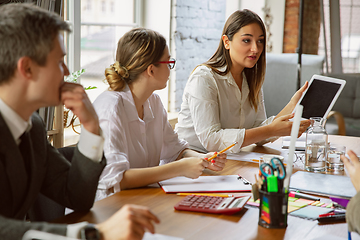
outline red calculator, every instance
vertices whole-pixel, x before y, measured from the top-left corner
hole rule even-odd
[[[232,214],[241,210],[246,203],[250,198],[250,196],[238,197],[222,197],[214,196],[192,195],[188,195],[175,205],[174,208],[177,210],[191,211],[200,212],[210,213],[227,214]]]

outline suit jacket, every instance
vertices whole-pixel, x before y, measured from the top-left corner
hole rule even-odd
[[[38,114],[34,113],[31,118],[33,126],[29,132],[30,136],[31,150],[28,154],[30,159],[30,173],[27,172],[25,166],[22,155],[10,132],[10,131],[3,118],[0,113],[0,239],[21,239],[22,235],[29,229],[35,229],[54,233],[64,235],[66,234],[66,225],[62,225],[42,223],[31,223],[23,221],[26,214],[40,193],[52,199],[62,205],[75,210],[89,210],[93,205],[94,200],[100,175],[106,163],[104,156],[99,164],[87,158],[76,149],[71,163],[64,158],[48,141],[44,123]]]

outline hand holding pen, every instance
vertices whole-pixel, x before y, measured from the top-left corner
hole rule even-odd
[[[220,151],[219,153],[215,152],[216,153],[210,153],[206,154],[204,160],[211,162],[211,163],[208,167],[208,169],[216,171],[221,171],[224,167],[226,162],[227,154],[224,152],[226,151],[233,147],[237,144],[237,141],[226,148]]]
[[[203,161],[209,162],[209,164],[207,168],[214,171],[220,171],[224,168],[227,161],[227,155],[228,154],[224,153],[211,152],[206,154],[205,155],[203,159],[205,160]],[[208,158],[215,156],[216,156],[209,161]]]

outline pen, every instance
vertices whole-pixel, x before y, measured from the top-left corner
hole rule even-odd
[[[334,211],[329,213],[324,214],[320,214],[319,217],[322,218],[320,217],[325,217],[337,215],[343,215],[347,213],[345,212],[338,212]]]
[[[252,185],[252,183],[243,177],[239,174],[238,175],[238,179],[241,179],[245,185]]]
[[[289,197],[301,198],[311,200],[318,201],[321,199],[317,197],[316,197],[301,193],[291,191],[289,194]]]
[[[177,193],[177,195],[182,196],[193,195],[208,196],[226,197],[234,197],[234,195],[230,194],[224,194],[208,193]]]
[[[334,222],[341,221],[345,220],[346,216],[345,214],[334,214],[336,215],[332,215],[323,217],[318,217],[317,220],[322,223]]]
[[[238,142],[236,142],[232,144],[226,148],[222,150],[218,153],[216,153],[212,156],[209,158],[205,158],[205,160],[210,161],[215,158],[217,157],[217,155],[222,153],[226,151],[235,146]]]

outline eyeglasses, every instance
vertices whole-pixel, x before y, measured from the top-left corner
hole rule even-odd
[[[170,58],[169,61],[162,61],[154,63],[156,64],[168,64],[169,69],[173,69],[175,66],[176,60],[174,58]]]

